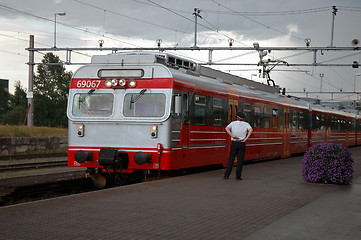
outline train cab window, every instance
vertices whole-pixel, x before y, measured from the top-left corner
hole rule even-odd
[[[193,119],[194,124],[203,125],[206,123],[206,97],[204,96],[199,95],[195,95],[194,102],[194,121]]]
[[[216,126],[222,126],[223,124],[224,114],[223,107],[223,103],[222,99],[214,98],[213,101],[212,115],[213,121],[213,125]]]
[[[165,113],[166,98],[165,94],[159,93],[143,93],[142,94],[138,93],[129,93],[125,95],[124,100],[124,104],[123,113],[125,117],[162,117]]]
[[[112,115],[113,109],[114,95],[109,93],[105,93],[101,94],[95,93],[90,94],[88,93],[79,93],[74,95],[73,102],[72,111],[72,115],[76,117],[109,117]]]

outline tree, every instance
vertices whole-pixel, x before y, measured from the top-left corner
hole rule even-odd
[[[40,126],[49,126],[66,127],[68,122],[66,114],[67,102],[70,80],[73,72],[66,72],[64,67],[61,65],[47,65],[44,63],[61,63],[60,58],[52,53],[47,53],[41,62],[45,64],[38,65],[37,71],[37,75],[34,76],[34,124]]]
[[[10,124],[15,125],[23,124],[26,113],[27,107],[26,90],[22,88],[20,81],[17,81],[15,85],[15,90],[14,95],[10,95],[9,98],[9,106],[8,110],[2,117],[2,122],[6,124]]]
[[[9,101],[10,95],[5,89],[4,83],[0,82],[0,114],[6,113],[9,107]]]
[[[9,106],[9,101],[10,95],[5,89],[4,83],[0,82],[0,123],[5,123],[3,119],[4,115],[8,112]]]

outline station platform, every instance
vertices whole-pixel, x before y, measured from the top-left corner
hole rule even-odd
[[[202,173],[119,187],[46,200],[3,207],[0,208],[0,220],[1,238],[6,239],[122,239],[183,239],[253,239],[285,239],[289,240],[298,239],[338,239],[361,240],[361,147],[349,148],[355,161],[353,185],[315,184],[305,183],[302,179],[302,156],[244,165],[243,171],[243,181],[235,181],[235,168],[229,180],[223,180],[224,169]]]

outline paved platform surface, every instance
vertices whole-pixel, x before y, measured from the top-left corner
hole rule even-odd
[[[302,156],[248,165],[244,166],[243,182],[234,180],[235,171],[232,172],[231,179],[222,180],[224,169],[203,173],[103,190],[47,200],[4,207],[0,208],[0,220],[1,238],[6,239],[171,239],[305,239],[361,239],[361,147],[350,148],[355,161],[354,172],[354,183],[348,186],[315,184],[304,183],[302,179]]]

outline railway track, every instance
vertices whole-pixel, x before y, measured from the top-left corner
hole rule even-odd
[[[1,163],[0,164],[0,173],[10,171],[28,170],[33,169],[47,168],[58,167],[63,167],[67,166],[67,160],[43,160],[39,161],[27,161],[21,162],[17,161],[14,163],[12,163],[8,161]]]
[[[79,193],[94,190],[94,188],[90,179],[85,178],[82,168],[77,171],[67,169],[67,161],[66,154],[31,154],[12,157],[3,157],[0,161],[0,206],[10,205],[38,200]]]
[[[6,160],[23,159],[29,159],[46,158],[63,157],[67,156],[67,153],[35,153],[31,154],[22,154],[16,155],[0,156],[0,160]]]

